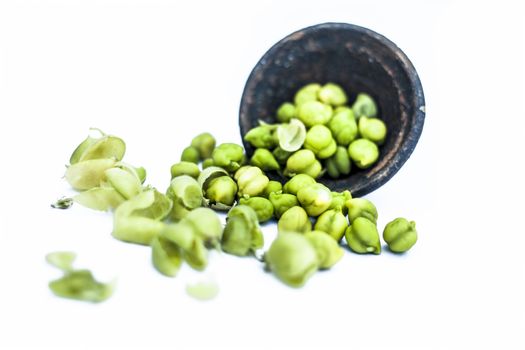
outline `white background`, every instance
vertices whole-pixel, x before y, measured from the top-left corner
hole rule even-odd
[[[0,207],[0,349],[344,349],[523,349],[525,324],[524,186],[525,16],[518,2],[374,1],[138,1],[122,0],[4,1],[0,1]],[[90,126],[124,137],[128,146],[125,161],[148,168],[148,183],[163,189],[169,184],[169,168],[195,134],[210,130],[220,142],[240,142],[237,120],[240,97],[250,70],[269,47],[294,30],[325,21],[347,22],[369,27],[393,40],[410,58],[420,74],[427,100],[427,117],[422,137],[412,157],[392,180],[369,196],[380,210],[379,226],[400,215],[417,221],[420,238],[413,250],[400,257],[385,251],[379,256],[364,256],[348,253],[332,270],[316,274],[303,289],[291,289],[263,271],[258,261],[213,253],[206,273],[196,273],[186,266],[174,280],[159,275],[150,264],[149,249],[117,241],[110,236],[112,216],[75,206],[69,211],[52,210],[48,205],[59,196],[73,194],[61,176],[72,149],[85,137]],[[90,268],[102,280],[118,279],[117,291],[107,302],[96,305],[55,298],[46,283],[60,274],[44,262],[46,252],[71,249],[79,254],[77,266]],[[214,301],[197,302],[183,292],[187,283],[209,278],[217,281],[221,292]],[[272,224],[263,227],[268,244],[277,229]]]

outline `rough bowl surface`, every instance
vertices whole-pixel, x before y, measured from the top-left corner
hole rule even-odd
[[[241,99],[239,121],[242,137],[261,120],[270,123],[276,122],[275,113],[281,103],[293,100],[294,93],[303,85],[313,82],[323,83],[333,82],[341,85],[349,95],[350,105],[358,92],[366,92],[375,98],[379,108],[379,116],[387,124],[388,134],[384,144],[380,148],[380,160],[369,169],[359,170],[354,165],[350,176],[333,180],[324,175],[319,180],[334,191],[350,190],[354,196],[362,196],[373,191],[388,181],[401,167],[410,156],[416,145],[422,131],[425,115],[425,106],[423,90],[417,72],[405,54],[392,42],[383,36],[369,29],[346,23],[325,23],[302,29],[287,36],[267,51],[253,69],[248,79]],[[243,141],[249,157],[255,150],[249,143]],[[282,177],[274,176],[274,180],[287,181]]]

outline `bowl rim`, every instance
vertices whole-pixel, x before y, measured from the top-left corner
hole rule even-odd
[[[414,107],[412,121],[400,147],[385,167],[381,168],[376,175],[370,177],[366,184],[351,191],[353,196],[363,196],[374,191],[386,183],[395,175],[411,156],[422,133],[426,112],[425,98],[421,81],[413,64],[405,53],[393,42],[383,35],[363,26],[341,22],[324,22],[299,29],[287,35],[278,41],[267,50],[255,65],[251,71],[244,86],[239,108],[239,122],[246,113],[245,108],[245,102],[248,97],[248,88],[260,70],[264,68],[269,58],[286,43],[291,40],[297,40],[312,31],[327,30],[340,30],[356,32],[372,38],[388,49],[397,59],[411,87]],[[243,123],[239,123],[242,143],[246,146],[244,135],[249,130],[244,130]],[[336,183],[346,178],[329,180],[332,183]]]

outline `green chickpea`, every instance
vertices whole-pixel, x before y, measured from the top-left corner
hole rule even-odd
[[[197,164],[200,160],[199,152],[195,147],[189,146],[183,150],[180,160],[181,161],[189,162]]]
[[[365,169],[370,167],[379,159],[379,150],[376,144],[371,141],[367,139],[361,138],[350,143],[348,150],[349,155],[351,159],[355,164],[358,168]]]
[[[294,206],[285,211],[281,216],[278,222],[278,232],[297,232],[302,233],[307,232],[312,230],[312,224],[307,213],[303,208],[298,206]]]
[[[295,95],[294,100],[295,105],[298,106],[306,102],[313,101],[317,101],[318,93],[321,88],[321,85],[316,83],[312,83],[306,85],[298,90]]]
[[[292,194],[284,193],[278,193],[274,192],[269,194],[269,199],[273,206],[274,210],[274,216],[278,219],[281,217],[283,213],[292,207],[300,205],[296,196]]]
[[[214,163],[212,158],[207,158],[203,160],[202,165],[202,169],[205,169],[209,167],[214,166]]]
[[[274,208],[272,204],[268,199],[261,197],[252,197],[248,198],[240,198],[239,204],[248,206],[252,208],[255,212],[257,216],[259,223],[265,222],[269,220],[273,217],[274,212]]]
[[[257,127],[251,129],[244,135],[244,140],[250,143],[253,147],[259,148],[272,149],[277,146],[278,142],[276,135],[274,135],[274,131],[276,127],[271,125],[264,124]]]
[[[389,249],[394,252],[398,253],[402,253],[407,251],[416,243],[417,239],[417,235],[416,226],[414,221],[409,221],[404,218],[398,218],[388,223],[385,227],[383,234],[383,238],[388,245]]]
[[[253,209],[246,205],[237,205],[229,211],[222,239],[222,249],[227,253],[239,256],[247,256],[250,252],[263,247],[264,243],[264,239],[258,223],[257,215]]]
[[[244,166],[238,169],[234,177],[237,182],[238,186],[238,197],[249,196],[256,196],[262,194],[269,182],[268,177],[264,174],[260,168],[253,166]]]
[[[228,175],[224,175],[219,177],[213,178],[209,183],[204,190],[204,196],[207,200],[209,205],[213,208],[221,210],[227,210],[234,204],[238,189],[236,182]]]
[[[193,210],[188,213],[184,220],[192,225],[194,229],[195,234],[197,234],[207,245],[214,246],[219,243],[222,237],[223,232],[223,228],[220,220],[217,214],[212,209],[200,207]]]
[[[170,171],[171,169],[171,177],[172,179],[178,176],[182,175],[186,175],[190,176],[195,179],[197,179],[200,173],[200,170],[196,163],[182,161],[180,162],[172,165]]]
[[[385,123],[381,120],[377,118],[369,118],[364,116],[359,119],[359,127],[358,125],[360,135],[364,138],[369,140],[379,145],[383,144],[387,133],[387,129]]]
[[[193,138],[191,142],[191,146],[198,150],[199,158],[204,159],[210,158],[215,147],[216,141],[214,137],[209,133],[205,132],[198,135]]]
[[[293,232],[279,233],[277,237],[272,243],[269,249],[265,255],[265,259],[268,269],[272,271],[282,282],[292,287],[302,287],[310,277],[317,271],[319,266],[318,255],[313,245],[304,235]]]
[[[318,257],[319,265],[319,269],[328,269],[335,265],[344,255],[344,250],[338,245],[337,241],[333,239],[330,235],[325,232],[316,230],[305,233],[304,235],[310,242],[313,246],[316,251]]]
[[[306,174],[298,174],[294,176],[284,184],[283,189],[284,193],[289,193],[295,195],[297,195],[297,193],[300,189],[316,183],[315,179],[310,176]]]
[[[169,187],[167,191],[167,195],[173,202],[173,208],[171,214],[171,218],[175,220],[179,220],[183,218],[192,210],[201,206],[203,202],[203,194],[198,182],[193,178],[187,175],[182,175],[172,179]]]
[[[352,108],[357,119],[363,116],[370,117],[375,117],[377,114],[377,107],[375,102],[371,96],[365,93],[359,93],[356,98],[355,102],[353,103]]]
[[[259,148],[255,150],[255,151],[250,161],[250,165],[251,164],[258,167],[264,171],[280,170],[279,164],[273,155],[269,150],[263,148]]]
[[[303,122],[306,127],[311,127],[315,125],[325,124],[329,122],[333,114],[333,110],[331,106],[318,101],[311,101],[298,105],[297,115],[299,120]]]
[[[278,108],[277,113],[277,120],[281,122],[281,123],[285,123],[289,122],[291,118],[296,118],[296,109],[295,105],[289,102],[285,102]]]
[[[308,149],[314,152],[317,158],[321,159],[325,159],[330,157],[336,152],[337,146],[336,141],[332,138],[332,134],[329,128],[323,125],[313,125],[306,134],[306,136],[304,144],[304,148]]]
[[[331,157],[326,160],[325,164],[328,175],[332,178],[338,178],[345,175],[349,174],[351,170],[351,162],[346,147],[338,146],[335,153]]]
[[[346,94],[342,88],[338,85],[333,83],[326,83],[318,92],[318,97],[320,101],[326,104],[329,104],[333,106],[341,106],[347,103],[347,98]]]
[[[281,183],[278,181],[270,180],[268,184],[265,188],[262,194],[263,197],[267,198],[271,195],[270,194],[278,192],[282,192],[283,187]]]
[[[346,202],[353,198],[350,192],[351,191],[346,190],[342,192],[337,192],[333,191],[332,194],[332,201],[330,205],[329,209],[336,209],[341,210],[341,212],[345,215],[347,215],[348,211],[348,209],[346,205]]]
[[[293,153],[293,152],[286,151],[280,147],[278,145],[272,152],[273,155],[279,164],[284,165],[285,165],[288,159]]]
[[[317,160],[314,153],[310,150],[305,149],[301,149],[293,154],[289,157],[286,163],[286,167],[284,173],[287,176],[293,176],[297,174],[306,174],[310,176],[315,179],[320,176],[322,169],[321,163]]]
[[[341,210],[334,209],[330,209],[321,214],[318,218],[314,226],[314,230],[317,230],[325,232],[333,238],[337,242],[341,240],[344,235],[346,230],[348,226],[348,222]]]
[[[328,122],[328,126],[334,138],[338,144],[343,146],[347,146],[358,137],[358,127],[352,109],[345,107],[340,107],[335,110],[333,118]]]
[[[344,203],[348,209],[348,217],[351,224],[355,219],[359,217],[363,217],[369,220],[375,224],[377,223],[378,215],[377,209],[374,204],[370,201],[364,198],[351,198]]]
[[[151,243],[152,251],[152,260],[154,267],[162,274],[171,277],[175,276],[178,272],[182,263],[182,253],[178,246],[163,237],[159,236],[155,237]]]
[[[242,147],[236,144],[230,143],[223,143],[218,146],[213,150],[212,154],[212,158],[215,166],[221,167],[230,172],[233,172],[240,168],[241,165],[244,161],[244,151]]]
[[[345,237],[348,245],[352,251],[359,253],[366,253],[381,254],[381,248],[378,231],[375,223],[363,217],[357,217],[347,229],[345,233]]]
[[[300,189],[297,193],[297,198],[302,207],[305,209],[309,216],[318,216],[324,212],[330,207],[332,200],[332,195],[330,190],[324,185],[319,183],[316,183]]]

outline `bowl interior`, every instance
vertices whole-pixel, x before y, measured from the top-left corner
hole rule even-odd
[[[388,132],[385,142],[380,148],[380,159],[369,169],[361,170],[354,166],[350,175],[344,178],[334,179],[324,176],[318,180],[335,191],[350,190],[353,195],[361,196],[374,190],[386,182],[397,172],[413,151],[421,132],[424,120],[424,100],[422,88],[416,72],[409,60],[397,46],[384,37],[368,29],[349,24],[337,23],[326,23],[300,30],[288,36],[276,44],[262,57],[253,70],[246,84],[241,103],[239,120],[242,137],[249,130],[258,125],[258,119],[272,124],[276,122],[275,113],[282,102],[292,101],[295,93],[299,88],[309,83],[316,82],[320,83],[333,82],[342,86],[348,94],[350,106],[358,92],[368,93],[376,100],[379,110],[379,117],[387,124]],[[251,155],[254,150],[250,144],[243,141],[248,154]],[[272,176],[277,180],[286,181],[278,176]]]

